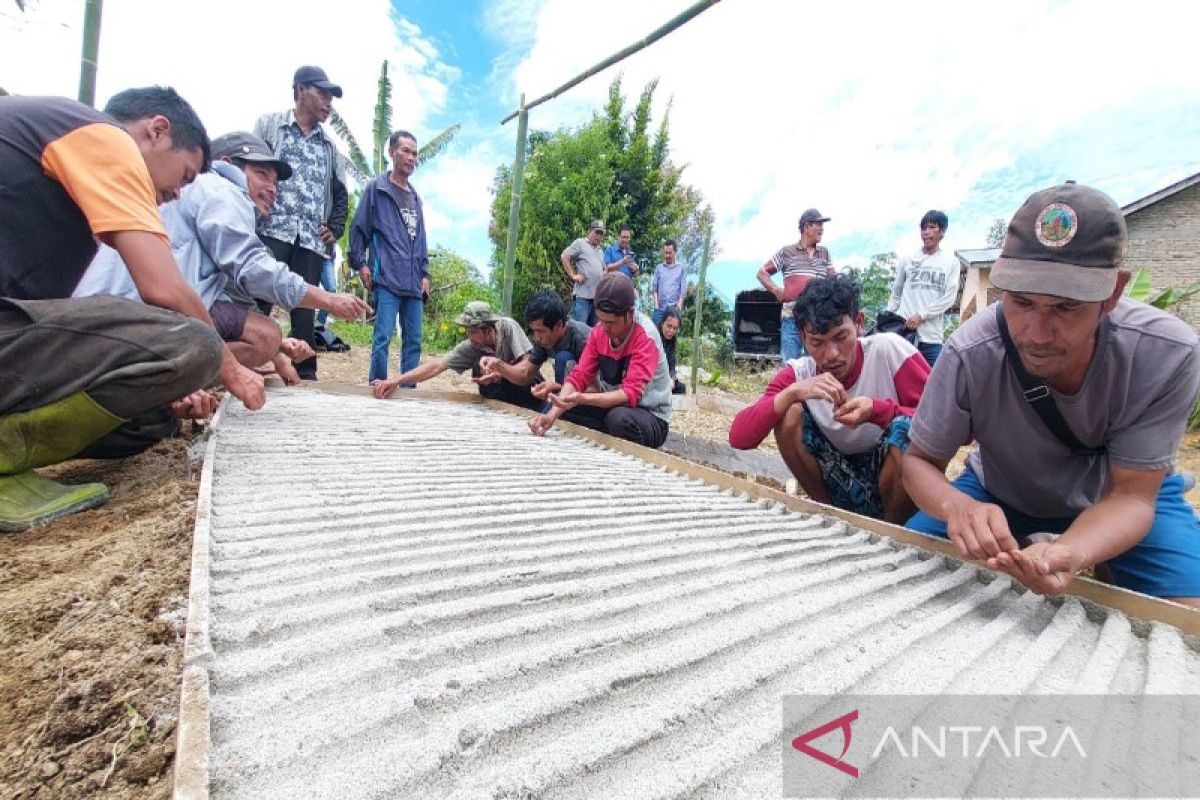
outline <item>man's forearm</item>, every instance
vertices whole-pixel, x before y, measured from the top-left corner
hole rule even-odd
[[[1072,566],[1076,572],[1113,558],[1131,549],[1148,533],[1153,523],[1155,514],[1155,504],[1141,497],[1123,494],[1110,494],[1080,514],[1059,540],[1061,544],[1068,545],[1078,557],[1078,563]]]
[[[434,358],[405,373],[403,373],[395,378],[394,381],[397,385],[412,383],[419,383],[437,376],[447,368],[443,360],[438,358]]]
[[[562,269],[569,279],[574,280],[574,274],[569,259],[564,256],[560,258],[560,264]]]
[[[603,392],[584,392],[578,393],[579,403],[605,409],[629,405],[629,398],[624,391],[619,389]]]
[[[916,505],[927,514],[941,520],[946,520],[948,516],[946,508],[967,496],[953,487],[945,475],[945,467],[931,461],[923,454],[914,454],[910,444],[910,451],[904,455],[902,462],[902,477],[905,490]]]

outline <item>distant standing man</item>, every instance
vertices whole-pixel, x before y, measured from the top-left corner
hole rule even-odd
[[[604,249],[605,272],[620,271],[633,281],[639,268],[635,260],[635,255],[630,247],[630,243],[632,235],[632,228],[627,225],[621,225],[618,230],[618,241]]]
[[[1058,595],[1086,568],[1121,587],[1200,606],[1200,520],[1184,496],[1186,480],[1175,472],[1179,446],[1200,385],[1200,348],[1195,330],[1175,316],[1121,296],[1131,274],[1120,268],[1128,239],[1125,219],[1115,201],[1097,190],[1069,182],[1031,194],[1010,222],[1001,255],[991,269],[991,283],[1003,292],[1002,301],[977,313],[951,336],[916,411],[903,466],[904,485],[922,511],[907,522],[911,529],[948,538],[963,557],[984,561],[1041,594]],[[972,437],[978,442],[962,473],[951,482],[943,472],[951,457]],[[1033,534],[1062,534],[1053,542],[1031,540]]]
[[[289,111],[268,113],[258,119],[253,133],[268,143],[277,157],[292,166],[294,173],[291,179],[280,185],[277,200],[271,213],[260,228],[260,236],[278,260],[285,263],[310,285],[318,285],[324,263],[345,227],[348,205],[345,176],[334,141],[320,125],[330,117],[333,97],[342,98],[342,88],[329,81],[325,71],[316,66],[304,66],[296,70],[293,80],[294,108]],[[313,346],[314,313],[312,309],[296,308],[291,311],[291,336]],[[316,355],[295,365],[300,378],[311,380],[318,378]]]
[[[592,220],[586,237],[575,239],[560,255],[562,269],[573,284],[573,302],[571,318],[593,327],[596,323],[594,303],[596,288],[605,271],[603,251],[599,248],[605,234],[605,224],[599,220]]]
[[[916,331],[916,346],[932,368],[942,349],[944,321],[944,312],[956,301],[960,279],[960,269],[957,257],[939,248],[948,226],[948,216],[942,211],[930,210],[920,220],[920,230],[922,249],[912,256],[905,256],[900,259],[887,309],[905,318],[905,329]]]
[[[781,315],[781,355],[785,363],[804,354],[803,343],[793,315],[795,300],[813,278],[834,274],[829,250],[820,245],[823,234],[823,224],[831,219],[824,216],[814,207],[803,212],[799,220],[800,240],[795,244],[786,245],[774,254],[756,274],[760,284],[783,304]],[[783,272],[783,288],[778,287],[771,278],[776,272]]]
[[[657,265],[652,281],[653,301],[652,321],[656,328],[661,326],[666,310],[672,308],[678,312],[682,311],[686,293],[686,269],[684,264],[676,261],[677,243],[669,238],[663,245],[663,262]]]
[[[408,373],[420,363],[422,335],[423,303],[428,296],[430,284],[426,235],[421,199],[409,180],[418,163],[417,141],[411,133],[401,130],[391,134],[388,147],[393,169],[376,178],[364,191],[352,224],[349,257],[351,266],[359,271],[364,287],[376,289],[376,312],[368,381],[387,378],[389,346],[398,315],[401,329],[400,373]]]

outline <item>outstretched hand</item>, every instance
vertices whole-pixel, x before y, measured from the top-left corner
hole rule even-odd
[[[1069,545],[1056,543],[1035,543],[1026,548],[1003,552],[986,561],[987,567],[1004,572],[1039,594],[1053,596],[1063,593],[1073,581],[1078,571],[1077,560],[1074,550]]]
[[[390,379],[377,379],[371,382],[372,391],[375,397],[379,399],[385,399],[391,396],[399,385],[398,382],[394,382]]]

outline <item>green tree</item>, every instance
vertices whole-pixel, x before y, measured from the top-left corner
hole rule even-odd
[[[651,113],[656,81],[646,85],[635,108],[627,112],[619,78],[611,84],[607,102],[591,121],[578,128],[530,132],[514,276],[513,309],[521,310],[534,290],[552,287],[568,298],[571,288],[559,264],[560,253],[572,240],[583,235],[591,218],[604,219],[614,234],[618,225],[629,224],[634,230],[633,248],[643,269],[639,281],[644,295],[650,270],[659,258],[662,240],[670,237],[685,243],[702,237],[703,228],[692,229],[711,219],[711,212],[699,191],[681,183],[682,168],[672,165],[669,156],[669,108],[657,128],[651,131]],[[495,286],[501,285],[512,182],[511,168],[505,166],[497,170],[489,235],[493,242],[492,279]]]
[[[988,247],[997,248],[1002,246],[1007,227],[1007,223],[1005,219],[1001,218],[995,218],[990,226],[986,236],[986,242]]]
[[[717,293],[711,284],[705,286],[705,297],[701,317],[701,334],[710,334],[717,337],[730,338],[732,313],[729,305],[721,295]],[[681,336],[691,337],[694,331],[695,309],[696,299],[699,293],[697,284],[693,283],[689,285],[681,314],[682,321]]]
[[[433,247],[429,262],[431,290],[429,303],[425,311],[423,323],[423,347],[430,350],[445,351],[462,339],[458,324],[453,321],[469,301],[484,300],[496,307],[498,298],[496,294],[469,260],[444,247]]]
[[[868,326],[873,324],[879,311],[886,307],[894,280],[897,255],[893,252],[874,254],[866,268],[851,268],[847,271],[858,281],[861,290],[860,305],[866,317]]]

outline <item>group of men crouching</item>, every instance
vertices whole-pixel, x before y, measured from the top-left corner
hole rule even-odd
[[[1123,217],[1110,197],[1069,182],[1032,195],[1013,218],[990,278],[1004,299],[973,317],[951,336],[932,370],[917,349],[893,333],[863,336],[858,287],[844,274],[814,277],[796,300],[793,318],[809,354],[788,361],[760,400],[737,416],[730,431],[731,445],[752,448],[773,432],[787,464],[811,498],[950,539],[963,555],[1008,573],[1040,593],[1059,594],[1084,569],[1135,590],[1200,606],[1200,523],[1184,496],[1186,482],[1173,466],[1200,383],[1196,332],[1173,316],[1121,297],[1130,274],[1120,268],[1127,239]],[[262,376],[247,367],[270,361],[288,379],[288,361],[312,355],[302,343],[286,342],[269,318],[252,312],[254,301],[357,317],[370,310],[358,297],[323,291],[281,267],[255,233],[255,224],[292,170],[265,141],[239,132],[211,142],[191,107],[171,90],[154,87],[119,93],[102,112],[61,98],[0,98],[0,530],[16,530],[104,502],[103,485],[62,486],[35,470],[76,456],[119,456],[145,447],[178,418],[211,414],[215,402],[205,389],[218,380],[251,410],[265,403]],[[448,369],[470,370],[482,394],[534,409],[529,429],[540,436],[562,418],[656,448],[667,438],[671,407],[674,318],[659,328],[637,310],[637,294],[627,276],[612,271],[596,286],[594,330],[568,319],[561,299],[550,291],[534,297],[525,312],[535,347],[516,322],[473,302],[459,319],[469,338],[448,354],[372,383],[379,398]],[[950,482],[944,471],[960,446],[976,442],[963,472]],[[195,187],[161,219],[157,208],[195,180]],[[554,380],[541,380],[540,368],[554,363]]]

